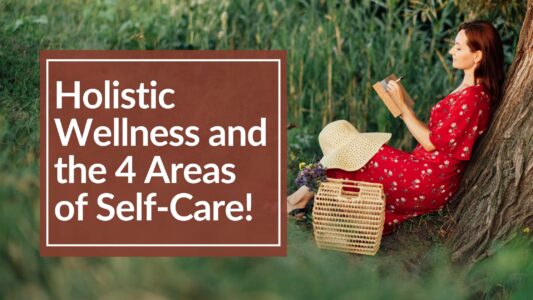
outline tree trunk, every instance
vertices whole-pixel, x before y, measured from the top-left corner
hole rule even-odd
[[[452,258],[454,262],[470,265],[490,255],[502,245],[509,241],[517,231],[528,227],[533,230],[533,163],[532,159],[533,112],[533,0],[529,0],[517,47],[515,59],[507,75],[503,97],[499,106],[493,114],[489,130],[480,139],[477,143],[475,151],[462,178],[459,190],[450,202],[451,218],[445,224],[446,230],[450,235],[446,242],[453,249]]]

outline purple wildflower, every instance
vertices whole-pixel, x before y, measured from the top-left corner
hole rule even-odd
[[[302,186],[304,185],[308,187],[309,191],[317,192],[319,187],[320,183],[327,181],[326,171],[327,169],[320,163],[315,163],[311,164],[305,164],[305,166],[300,168],[301,169],[295,181],[297,186]],[[299,165],[303,166],[304,164],[302,163]]]

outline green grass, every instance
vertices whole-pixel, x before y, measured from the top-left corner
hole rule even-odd
[[[402,122],[391,117],[370,88],[373,82],[392,72],[406,76],[403,82],[416,102],[415,110],[422,119],[427,119],[432,104],[455,87],[462,74],[452,71],[446,53],[449,41],[454,38],[456,26],[465,18],[449,1],[433,1],[429,5],[414,1],[360,1],[352,6],[336,1],[193,1],[176,4],[171,1],[25,1],[5,0],[0,3],[0,175],[0,299],[67,299],[144,297],[163,298],[253,298],[267,299],[304,298],[426,299],[507,298],[512,295],[516,299],[531,298],[532,266],[533,260],[529,235],[520,233],[516,240],[470,270],[452,265],[438,235],[439,222],[447,216],[443,211],[407,221],[395,235],[384,239],[381,251],[374,258],[320,250],[315,247],[309,224],[289,224],[289,253],[287,258],[43,258],[39,255],[39,49],[288,49],[287,81],[289,114],[288,122],[297,126],[288,133],[288,189],[292,190],[298,162],[317,160],[321,155],[316,136],[323,126],[333,119],[349,119],[362,131],[387,131],[393,134],[392,145],[408,151],[415,145]],[[520,22],[509,24],[497,18],[492,21],[499,26],[506,44],[506,62],[512,61]]]

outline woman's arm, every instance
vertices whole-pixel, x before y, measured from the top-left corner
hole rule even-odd
[[[434,145],[431,142],[429,138],[430,131],[428,128],[428,126],[417,118],[413,110],[406,104],[402,110],[402,114],[399,116],[401,117],[411,133],[414,137],[421,145],[426,151],[430,152],[436,149]]]
[[[435,150],[436,148],[429,139],[430,131],[427,125],[421,121],[417,118],[414,111],[405,103],[403,93],[399,85],[395,82],[391,80],[388,86],[388,91],[395,102],[398,106],[401,112],[400,116],[403,120],[411,133],[414,137],[421,145],[425,150],[429,152]]]

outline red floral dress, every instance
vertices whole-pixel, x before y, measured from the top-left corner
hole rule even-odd
[[[450,197],[457,191],[459,182],[467,162],[470,158],[475,141],[487,129],[490,120],[489,103],[489,98],[482,85],[475,85],[455,93],[451,93],[432,107],[429,120],[430,140],[436,149],[428,152],[419,144],[409,153],[384,144],[380,149],[361,169],[354,171],[346,171],[339,169],[327,169],[327,176],[331,178],[337,178],[379,183],[383,184],[386,198],[385,224],[383,234],[390,234],[396,225],[410,218],[439,210],[445,205]]]

